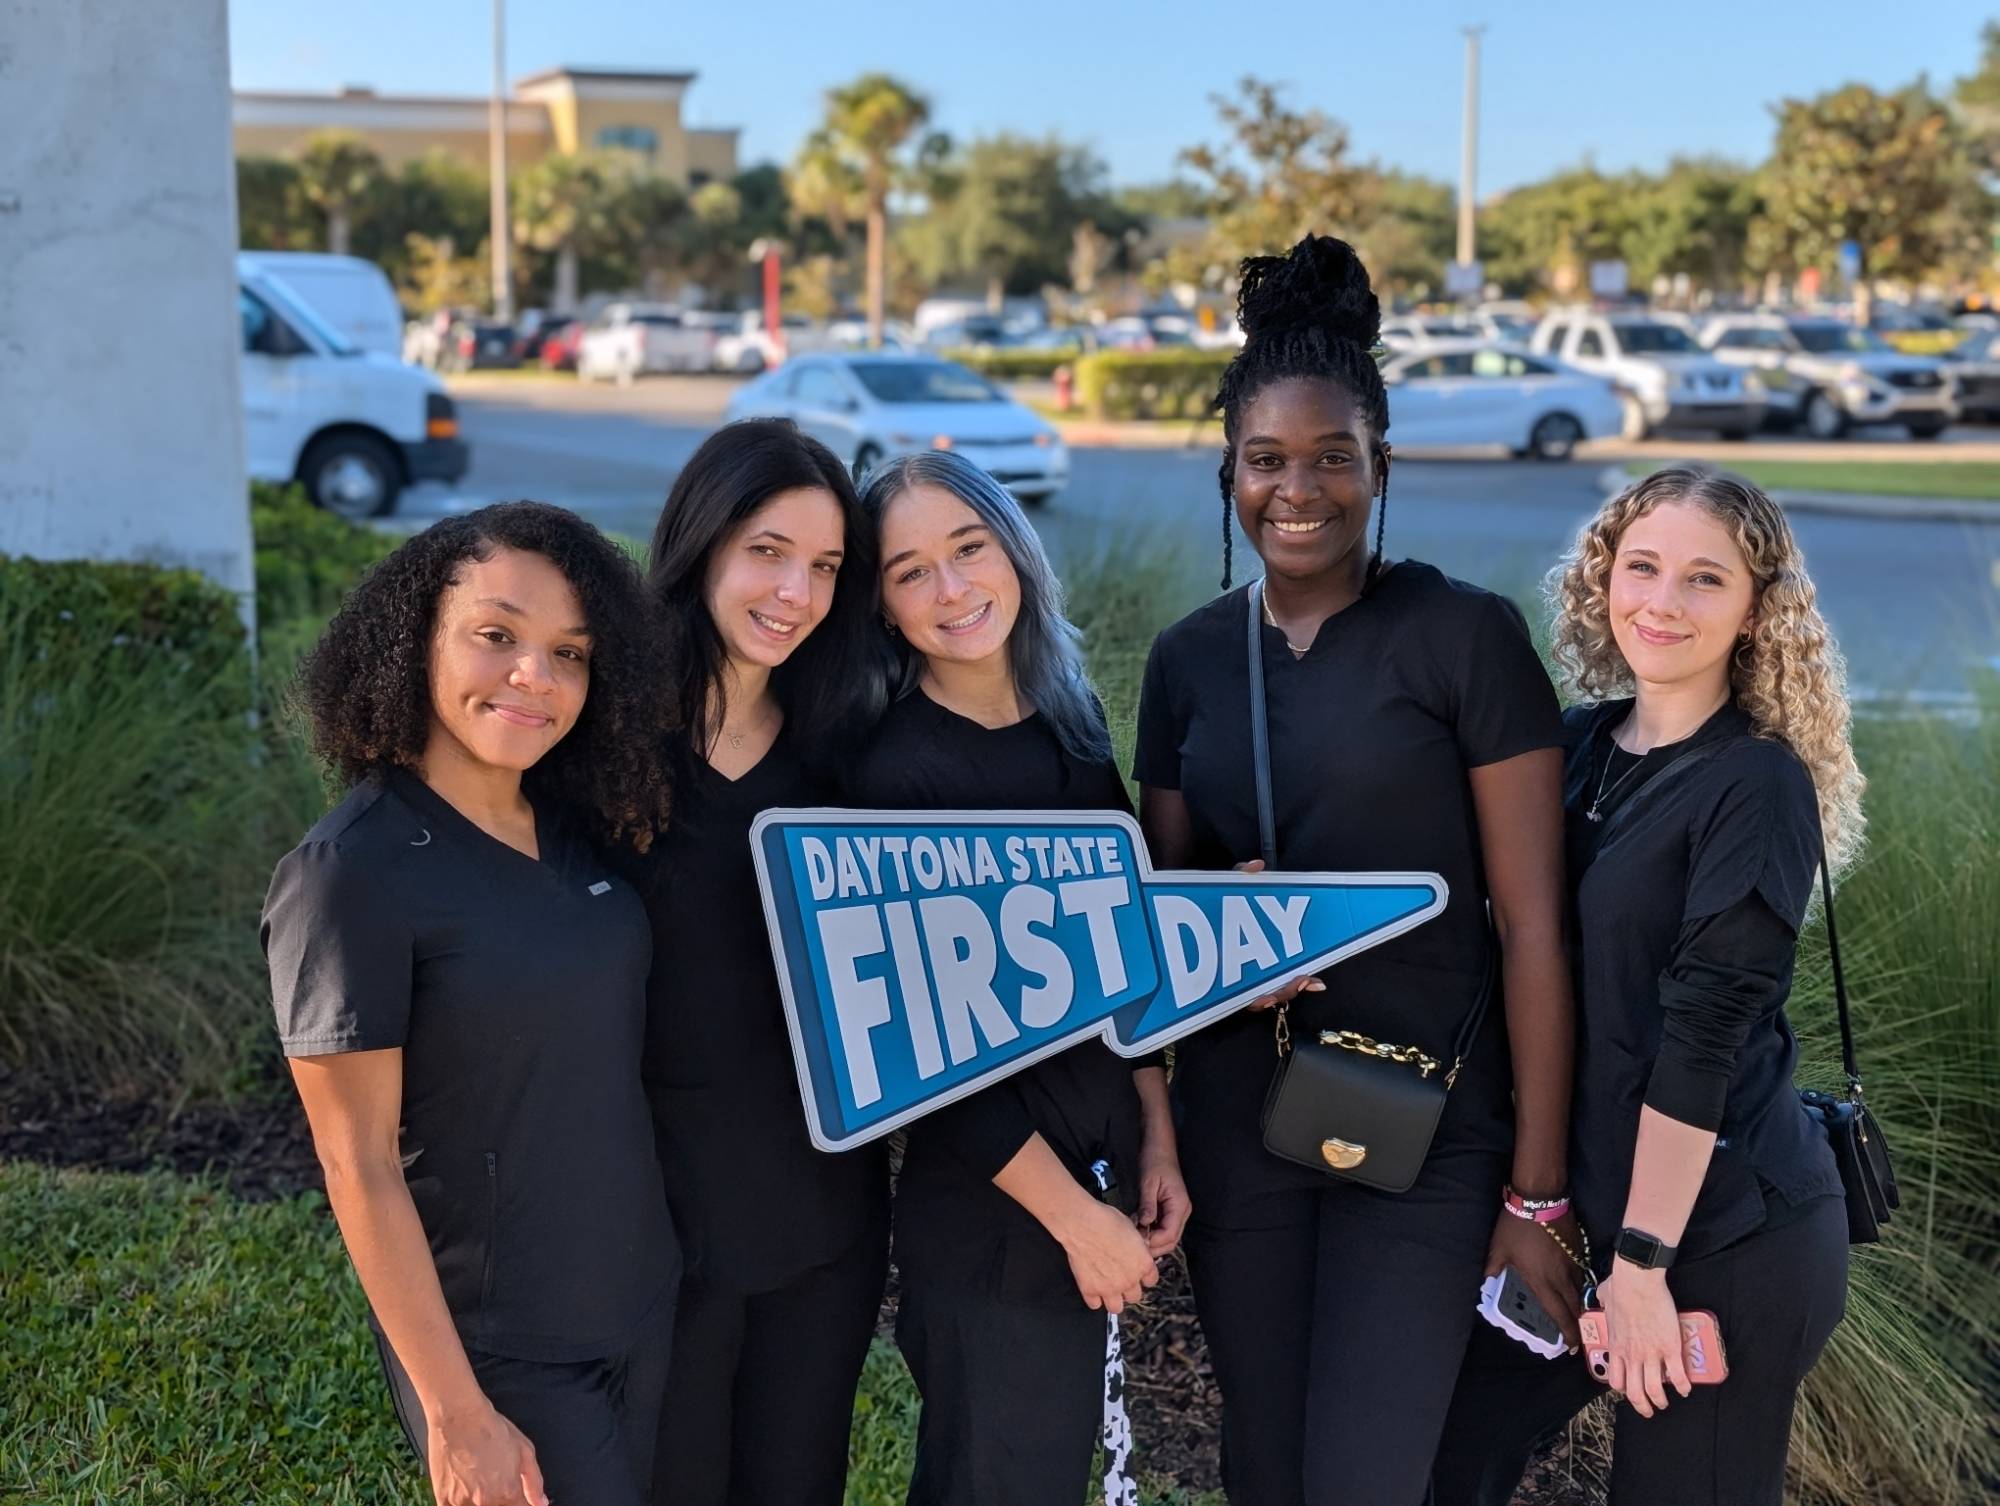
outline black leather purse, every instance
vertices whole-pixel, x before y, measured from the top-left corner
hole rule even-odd
[[[1800,1091],[1801,1103],[1829,1137],[1844,1189],[1851,1244],[1878,1243],[1882,1230],[1901,1203],[1885,1137],[1866,1105],[1854,1046],[1849,1003],[1838,945],[1831,880],[1823,860],[1820,873],[1828,944],[1842,1046],[1842,1062],[1848,1088],[1844,1098],[1809,1088]]]
[[[1278,1007],[1276,1026],[1279,1063],[1267,1093],[1262,1116],[1263,1143],[1273,1155],[1390,1193],[1407,1190],[1419,1176],[1455,1078],[1487,1012],[1497,975],[1490,947],[1487,977],[1456,1038],[1449,1067],[1415,1047],[1387,1044],[1351,1030],[1322,1030],[1314,1041],[1292,1041],[1287,1006]],[[1261,856],[1268,870],[1277,862],[1262,651],[1262,581],[1248,589],[1248,666],[1253,758]]]

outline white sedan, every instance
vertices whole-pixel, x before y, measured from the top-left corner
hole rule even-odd
[[[1619,435],[1623,418],[1621,403],[1608,381],[1517,347],[1464,339],[1440,340],[1390,355],[1382,370],[1389,389],[1392,440],[1399,446],[1503,446],[1517,456],[1562,461],[1584,440]]]
[[[741,387],[729,402],[725,418],[784,417],[827,445],[861,477],[882,460],[930,450],[954,449],[979,465],[1025,503],[1043,502],[1067,485],[1070,466],[1067,450],[1054,427],[978,375],[955,363],[899,352],[827,352],[797,357]]]

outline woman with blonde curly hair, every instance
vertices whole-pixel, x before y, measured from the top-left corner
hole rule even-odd
[[[1851,751],[1843,663],[1818,609],[1798,546],[1781,511],[1755,486],[1701,470],[1664,469],[1604,505],[1553,576],[1555,658],[1581,702],[1566,712],[1566,845],[1574,910],[1578,1053],[1570,1164],[1572,1195],[1608,1332],[1603,1351],[1545,1362],[1490,1330],[1474,1339],[1436,1468],[1436,1503],[1505,1503],[1520,1480],[1533,1440],[1569,1420],[1603,1379],[1618,1394],[1611,1497],[1617,1503],[1779,1503],[1795,1393],[1844,1311],[1848,1235],[1840,1179],[1825,1134],[1802,1110],[1791,1080],[1798,1048],[1785,1014],[1799,932],[1822,861],[1838,876],[1862,845],[1861,778]],[[1677,1311],[1709,1310],[1726,1346],[1727,1380],[1697,1387],[1690,1371],[1713,1376],[1715,1355],[1688,1358]]]

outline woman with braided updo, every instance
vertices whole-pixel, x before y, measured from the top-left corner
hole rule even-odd
[[[1381,314],[1363,265],[1345,242],[1311,234],[1287,253],[1244,262],[1238,315],[1247,339],[1220,385],[1225,593],[1160,634],[1145,672],[1135,761],[1143,824],[1157,867],[1223,869],[1257,859],[1261,845],[1246,662],[1250,611],[1259,611],[1277,866],[1305,871],[1435,871],[1450,885],[1447,908],[1431,920],[1180,1043],[1174,1088],[1193,1215],[1185,1240],[1197,1304],[1223,1397],[1222,1472],[1232,1506],[1420,1503],[1485,1274],[1513,1265],[1574,1340],[1577,1289],[1557,1240],[1502,1205],[1506,1193],[1574,1245],[1577,1230],[1563,1211],[1572,1043],[1571,999],[1562,945],[1561,727],[1555,698],[1517,609],[1501,597],[1384,553],[1390,407],[1373,355]],[[1259,1112],[1277,1062],[1272,1005],[1295,1040],[1344,1029],[1449,1060],[1452,1040],[1485,1007],[1415,1185],[1391,1194],[1278,1159],[1262,1146]],[[1264,563],[1263,581],[1229,592],[1232,526],[1240,528]]]

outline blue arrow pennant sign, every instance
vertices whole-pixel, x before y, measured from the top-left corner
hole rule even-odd
[[[1095,1034],[1124,1057],[1144,1056],[1285,983],[1386,941],[1442,912],[1449,896],[1445,880],[1433,873],[1153,873],[1136,822],[1119,812],[891,812],[773,809],[756,819],[751,840],[812,1140],[825,1151],[862,1144]]]

